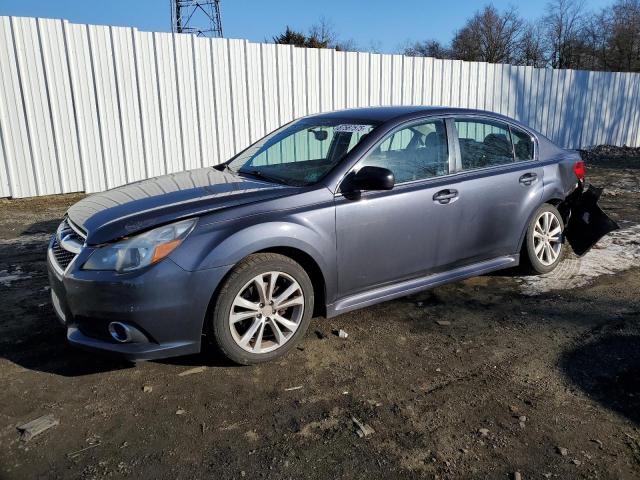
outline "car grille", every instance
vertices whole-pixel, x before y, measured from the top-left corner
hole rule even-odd
[[[65,270],[73,260],[74,260],[78,253],[67,249],[63,245],[62,240],[74,242],[80,245],[83,245],[86,238],[75,229],[71,227],[67,219],[65,219],[58,228],[56,234],[53,235],[51,246],[51,251],[56,262],[60,269]]]
[[[52,252],[55,259],[59,267],[64,271],[76,256],[76,254],[66,250],[60,245],[55,234],[52,245]]]

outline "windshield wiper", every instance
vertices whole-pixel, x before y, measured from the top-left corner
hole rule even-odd
[[[268,175],[259,170],[244,170],[240,169],[237,173],[252,176],[257,178],[275,183],[283,184],[288,185],[293,185],[288,181],[281,178]]]

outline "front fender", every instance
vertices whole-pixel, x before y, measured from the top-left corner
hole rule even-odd
[[[319,232],[305,226],[294,223],[282,221],[278,222],[273,221],[250,226],[236,232],[220,241],[210,253],[204,258],[200,268],[210,268],[215,266],[230,265],[237,263],[250,254],[271,248],[279,248],[284,247],[295,248],[302,251],[313,258],[324,274],[329,270],[325,258],[331,246],[334,252],[336,244]]]
[[[324,277],[327,289],[327,295],[331,295],[335,284],[336,270],[335,216],[332,203],[322,207],[317,205],[313,208],[305,208],[295,211],[255,215],[230,221],[215,222],[199,226],[171,256],[172,260],[184,269],[191,271],[234,265],[252,253],[265,250],[285,247],[299,250],[311,258],[317,265]]]

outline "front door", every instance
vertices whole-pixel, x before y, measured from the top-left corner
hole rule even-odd
[[[449,191],[449,148],[444,120],[438,119],[425,119],[407,126],[402,126],[390,134],[370,153],[355,166],[355,171],[364,166],[377,166],[387,168],[394,173],[396,185],[392,190],[381,192],[362,192],[358,198],[349,198],[338,193],[336,197],[336,226],[338,281],[339,293],[341,297],[363,291],[376,286],[421,275],[441,269],[455,260],[456,250],[453,236],[456,226],[447,220],[457,208],[456,198],[435,200],[436,195]]]

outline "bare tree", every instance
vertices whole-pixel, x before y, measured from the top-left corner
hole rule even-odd
[[[336,44],[338,40],[338,38],[334,28],[333,23],[324,17],[321,17],[318,22],[312,25],[309,30],[308,39],[320,45],[328,46],[332,46]]]
[[[579,68],[579,58],[578,54],[584,19],[584,0],[552,0],[547,3],[546,14],[543,19],[546,26],[546,35],[551,66],[555,68]]]
[[[608,45],[611,34],[611,30],[610,15],[608,9],[603,11],[589,15],[586,21],[584,22],[581,30],[578,55],[579,59],[575,67],[590,70],[607,70],[611,62],[608,53]]]
[[[483,61],[497,63],[509,63],[514,60],[523,27],[523,22],[513,7],[501,13],[494,6],[489,5],[469,19],[463,28],[456,33],[452,42],[452,53],[455,58],[472,61]]]
[[[428,40],[421,42],[416,42],[406,47],[401,51],[405,55],[410,56],[431,57],[439,59],[447,59],[451,58],[451,52],[449,48],[443,45],[438,40]]]
[[[543,29],[541,23],[530,23],[524,27],[517,50],[515,62],[520,65],[530,66],[539,68],[546,67],[548,62],[545,50]]]
[[[614,3],[609,19],[608,58],[608,64],[613,70],[630,71],[640,71],[640,0],[619,0]]]

